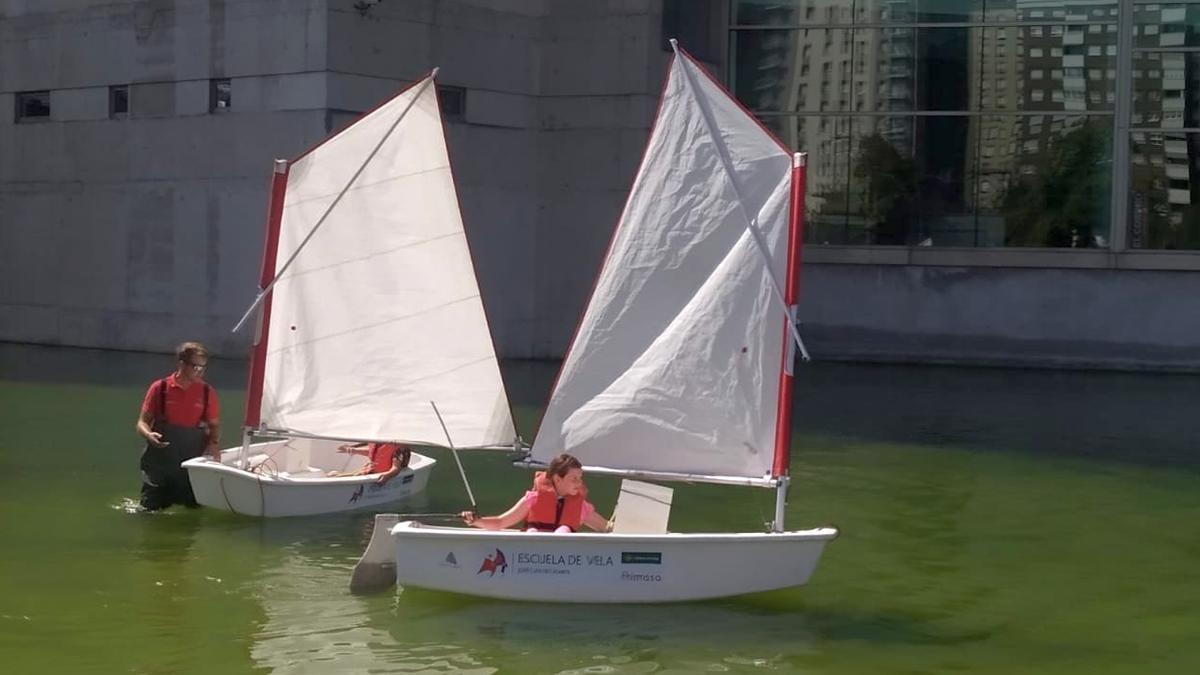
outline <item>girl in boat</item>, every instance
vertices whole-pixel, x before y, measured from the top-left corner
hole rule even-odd
[[[524,521],[527,531],[567,533],[577,531],[582,524],[599,532],[611,531],[612,525],[610,521],[601,516],[587,499],[587,490],[583,480],[583,472],[581,462],[571,455],[565,453],[557,456],[549,464],[546,471],[535,473],[533,488],[525,493],[523,497],[506,512],[498,516],[477,516],[474,512],[465,511],[460,514],[466,524],[480,529],[495,530],[505,529]]]
[[[344,444],[338,447],[338,452],[366,456],[368,461],[359,470],[351,472],[329,471],[326,475],[330,477],[353,476],[379,474],[376,482],[380,487],[384,485],[409,465],[411,459],[412,451],[408,446],[391,443],[358,443],[356,444]]]

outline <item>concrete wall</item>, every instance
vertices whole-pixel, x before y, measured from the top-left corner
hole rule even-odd
[[[259,262],[271,157],[291,155],[324,136],[326,119],[323,91],[314,89],[311,72],[324,70],[325,9],[323,0],[145,0],[137,2],[48,2],[8,3],[9,14],[0,21],[0,106],[6,114],[0,126],[0,340],[163,351],[180,339],[197,336],[221,351],[241,353],[245,339],[227,332],[253,294]],[[12,123],[13,92],[52,89],[51,120]],[[225,77],[233,79],[233,111],[209,114],[209,79]],[[133,114],[124,119],[108,119],[108,87],[129,84]]]
[[[1115,368],[1200,371],[1200,272],[1174,271],[812,264],[804,266],[801,314],[802,334],[815,358],[853,360]]]

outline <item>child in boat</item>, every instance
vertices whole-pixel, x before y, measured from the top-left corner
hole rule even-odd
[[[498,516],[479,516],[468,510],[460,514],[467,525],[488,530],[506,529],[525,520],[526,531],[555,532],[573,532],[583,525],[600,532],[611,531],[612,523],[597,513],[592,504],[586,500],[587,490],[583,480],[582,464],[575,457],[564,453],[553,459],[545,471],[535,474],[533,488],[506,512]]]
[[[410,447],[392,443],[358,443],[356,444],[344,444],[338,447],[338,452],[366,456],[368,460],[364,466],[355,472],[346,472],[330,471],[327,475],[331,477],[379,474],[376,483],[382,487],[410,463],[412,451]]]

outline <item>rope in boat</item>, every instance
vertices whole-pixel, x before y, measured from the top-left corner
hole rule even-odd
[[[246,472],[253,476],[259,489],[260,501],[260,516],[265,516],[265,489],[263,485],[262,475],[255,470],[261,467],[269,461],[275,464],[273,458],[269,458]],[[237,512],[229,499],[225,483],[225,476],[219,476],[219,483],[223,498],[227,506],[227,510],[233,513]],[[273,475],[278,475],[276,463]]]
[[[225,480],[224,476],[219,476],[219,482],[221,489],[223,497],[227,506],[227,509],[231,512],[235,512],[229,499],[228,496],[225,485]]]

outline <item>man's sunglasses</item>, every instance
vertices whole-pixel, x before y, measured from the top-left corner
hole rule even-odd
[[[188,362],[187,363],[191,368],[195,372],[201,372],[205,370],[209,366],[206,364],[200,364]]]

